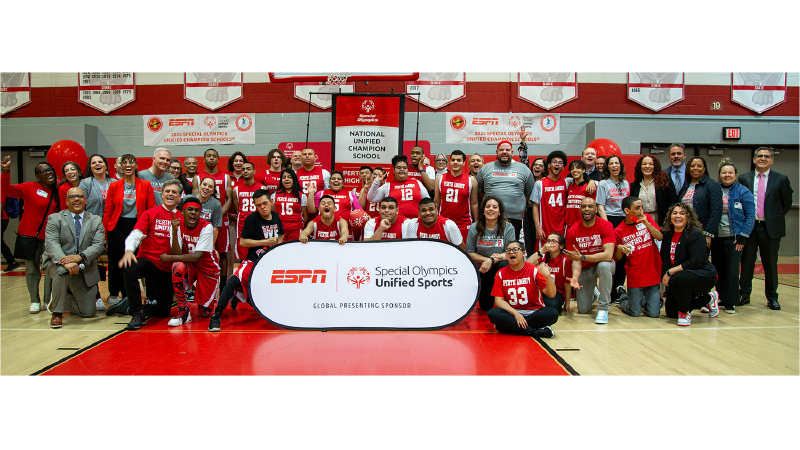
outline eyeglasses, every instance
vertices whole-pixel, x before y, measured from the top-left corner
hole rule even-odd
[[[552,243],[559,244],[559,241],[556,239],[551,239],[544,241],[547,243]]]
[[[47,167],[49,168],[40,169],[42,170],[37,171],[37,174],[44,174],[50,172],[55,172],[55,170],[51,167]]]
[[[564,164],[564,162],[562,161],[551,161],[551,163],[550,164],[558,166],[563,166]]]
[[[85,198],[85,195],[68,195],[67,198],[71,200],[74,199],[81,199]]]
[[[437,162],[447,162],[447,159],[444,159],[438,158],[434,160]]]
[[[767,154],[756,155],[756,159],[760,159],[764,158],[765,159],[771,159],[772,157],[771,155]]]
[[[507,254],[512,254],[518,252],[522,252],[522,249],[520,248],[509,248],[505,250],[506,255]]]

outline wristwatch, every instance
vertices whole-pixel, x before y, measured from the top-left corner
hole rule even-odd
[[[79,254],[79,255],[85,263],[87,260],[86,255],[82,252],[80,253]]]
[[[494,257],[491,257],[489,258],[492,263],[496,262],[495,261]]]
[[[586,261],[586,257],[585,255],[581,255],[581,261],[584,262]]]

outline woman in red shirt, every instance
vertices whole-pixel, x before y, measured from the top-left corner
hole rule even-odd
[[[56,183],[56,174],[54,168],[46,162],[38,163],[35,168],[36,182],[27,182],[14,185],[10,185],[10,170],[11,160],[10,156],[5,156],[0,164],[3,172],[0,176],[1,188],[4,196],[22,199],[24,203],[24,213],[21,217],[18,227],[19,236],[36,237],[38,241],[33,258],[25,261],[26,281],[31,301],[29,312],[36,315],[41,309],[41,299],[39,293],[39,287],[41,279],[40,260],[44,247],[45,223],[49,215],[60,211],[60,205]],[[51,278],[45,275],[44,300],[49,303],[51,291]],[[20,255],[16,255],[18,259],[22,259]]]
[[[62,180],[58,186],[58,193],[61,206],[61,210],[67,209],[66,195],[68,190],[73,187],[78,187],[83,176],[82,172],[77,163],[69,161],[62,165]]]
[[[551,233],[546,238],[545,245],[539,250],[531,255],[526,261],[538,266],[540,260],[543,260],[548,266],[550,274],[553,279],[557,291],[555,296],[551,297],[543,296],[543,300],[546,305],[555,308],[559,311],[571,311],[570,305],[568,300],[571,296],[572,292],[572,288],[566,276],[567,274],[571,275],[571,270],[572,264],[570,258],[565,255],[562,251],[565,247],[565,236],[559,233]]]

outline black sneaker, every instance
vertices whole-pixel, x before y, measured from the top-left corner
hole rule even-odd
[[[126,315],[130,314],[129,309],[129,301],[127,297],[115,304],[108,306],[105,313],[107,316],[118,315],[116,314],[122,315]]]
[[[20,267],[20,264],[17,262],[15,261],[7,265],[6,269],[3,269],[3,272],[8,273],[6,272],[10,272]]]
[[[219,332],[221,328],[221,314],[219,313],[215,313],[211,316],[208,328],[209,333],[210,332]]]
[[[137,330],[143,326],[145,322],[144,313],[141,309],[138,311],[133,313],[132,318],[126,328],[129,330]]]
[[[199,305],[198,308],[200,315],[201,318],[209,318],[212,313],[212,309],[210,308]]]
[[[531,336],[535,337],[546,338],[551,338],[554,336],[554,332],[551,327],[547,326],[544,327],[535,329]]]

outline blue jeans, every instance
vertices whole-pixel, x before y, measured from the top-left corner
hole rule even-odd
[[[627,291],[628,295],[627,300],[624,296],[620,297],[620,309],[627,314],[636,317],[640,315],[644,306],[646,316],[655,318],[659,316],[660,310],[660,297],[659,284],[653,286],[638,288],[629,288]]]

